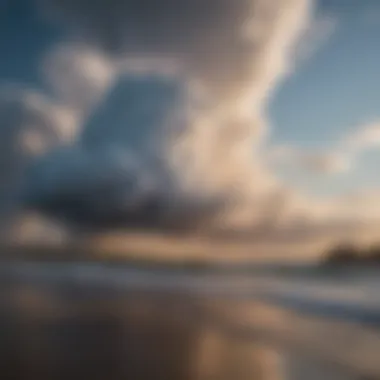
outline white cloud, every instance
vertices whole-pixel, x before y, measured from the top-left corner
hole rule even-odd
[[[307,171],[324,174],[336,174],[347,173],[353,169],[358,155],[369,150],[380,148],[380,122],[374,122],[354,128],[348,133],[329,150],[322,152],[315,152],[291,145],[282,145],[270,147],[266,154],[266,158],[272,165],[294,167],[302,169]]]
[[[375,189],[363,189],[336,197],[320,202],[325,219],[337,222],[345,221],[346,222],[356,222],[359,224],[378,223],[380,219],[380,188]]]
[[[380,122],[374,122],[357,128],[352,132],[348,134],[348,136],[344,137],[341,143],[341,149],[349,152],[352,154],[356,154],[366,150],[376,148],[380,148]]]
[[[303,164],[309,168],[317,172],[328,174],[333,174],[344,173],[349,171],[351,166],[349,159],[345,156],[337,153],[328,153],[326,154],[307,154],[303,157],[300,157],[300,163],[303,159]]]
[[[353,128],[347,133],[328,151],[317,153],[291,145],[282,145],[270,148],[266,154],[267,160],[273,165],[302,169],[313,173],[333,175],[346,173],[353,169],[358,155],[370,149],[376,149],[380,147],[380,127],[378,121]],[[344,194],[326,199],[317,199],[305,198],[304,215],[313,215],[311,221],[317,221],[320,230],[328,226],[342,230],[357,227],[361,235],[371,226],[377,226],[380,220],[380,190],[375,188],[368,190],[363,189],[350,194]],[[312,224],[310,228],[312,230],[317,227]]]
[[[73,42],[67,42],[57,46],[51,50],[45,58],[42,64],[42,74],[45,81],[48,85],[59,102],[64,104],[74,112],[83,117],[89,112],[99,103],[106,92],[111,85],[117,73],[116,64],[104,54],[86,44],[82,44]]]
[[[77,126],[75,116],[71,113],[69,109],[60,106],[52,102],[45,96],[37,92],[27,89],[19,88],[11,86],[5,86],[0,91],[0,116],[1,154],[3,158],[2,162],[15,163],[24,156],[26,161],[35,156],[39,156],[51,149],[66,142],[71,142],[76,133]]]
[[[338,152],[317,152],[308,150],[304,150],[291,146],[284,145],[271,148],[267,154],[267,159],[272,165],[293,167],[305,171],[318,174],[333,175],[345,173],[349,172],[352,167],[351,157],[349,155]]]
[[[102,0],[96,7],[85,1],[44,0],[44,2],[63,18],[71,23],[73,29],[89,41],[116,57],[135,60],[140,59],[151,65],[155,65],[159,60],[174,62],[194,80],[199,81],[215,97],[227,97],[231,100],[237,93],[241,94],[243,88],[261,85],[264,92],[272,85],[272,80],[285,70],[287,65],[287,51],[300,29],[306,26],[309,0],[240,0],[232,2],[228,0],[183,0],[177,1],[161,0],[158,8],[155,0],[138,1],[134,0],[110,1]]]
[[[116,74],[114,67],[106,57],[88,46],[75,43],[67,43],[56,46],[42,61],[42,71],[43,77],[54,95],[53,97],[28,89],[13,85],[3,86],[0,90],[0,143],[1,153],[0,176],[0,218],[7,226],[7,230],[14,227],[13,223],[7,221],[16,217],[16,226],[19,222],[16,216],[20,211],[20,193],[26,172],[35,162],[46,154],[63,145],[74,143],[77,139],[85,119],[102,97]]]
[[[298,45],[295,53],[296,55],[296,62],[303,62],[310,59],[321,47],[327,43],[333,35],[337,29],[339,25],[339,21],[336,17],[326,14],[328,15],[322,15],[314,18],[307,28]]]

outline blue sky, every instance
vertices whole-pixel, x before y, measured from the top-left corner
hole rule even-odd
[[[319,3],[319,12],[333,18],[336,25],[334,31],[309,59],[297,68],[295,72],[278,90],[270,106],[270,114],[273,130],[272,141],[276,143],[286,143],[307,148],[327,149],[334,146],[338,140],[354,128],[380,119],[380,77],[378,73],[380,65],[380,5],[379,1],[361,0],[326,0]],[[359,187],[372,187],[380,185],[378,170],[380,163],[380,150],[361,154],[351,174],[328,178],[305,173],[283,172],[279,174],[286,180],[299,185],[309,191],[319,194],[329,194],[355,190]]]
[[[42,19],[32,1],[26,0],[13,0],[9,1],[5,1],[2,7],[0,7],[0,50],[2,58],[0,62],[0,83],[19,83],[28,86],[42,86],[39,70],[39,64],[41,57],[58,39],[63,38],[64,31],[52,24],[48,24]]]
[[[333,19],[336,24],[335,30],[308,59],[297,67],[293,75],[288,78],[276,92],[269,106],[269,116],[272,127],[270,141],[273,145],[290,144],[294,146],[304,148],[333,149],[336,142],[353,128],[369,122],[380,120],[380,77],[378,73],[380,64],[380,4],[377,0],[320,0],[318,7],[318,12]],[[48,24],[39,17],[31,2],[26,0],[11,0],[0,11],[0,84],[17,83],[35,88],[45,89],[39,70],[39,60],[58,40],[65,38],[65,32],[56,26]],[[377,169],[380,164],[380,152],[373,151],[361,154],[352,173],[328,177],[291,169],[278,171],[279,176],[286,182],[297,186],[310,193],[327,195],[350,191],[365,187],[370,188],[380,186],[380,177]],[[97,126],[105,118],[100,109],[99,119],[90,121]],[[111,97],[107,103],[115,116],[117,104],[110,105]],[[118,88],[119,98],[129,91]],[[120,109],[121,121],[109,120],[108,123],[120,123],[124,120]]]

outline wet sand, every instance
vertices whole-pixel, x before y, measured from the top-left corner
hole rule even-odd
[[[0,316],[1,329],[0,346],[0,369],[1,379],[8,380],[69,380],[90,379],[119,380],[123,379],[154,380],[243,380],[247,379],[268,380],[278,380],[276,356],[273,350],[258,344],[241,342],[240,338],[226,334],[210,320],[210,309],[216,310],[215,306],[223,302],[215,300],[215,305],[183,292],[179,294],[169,294],[163,290],[111,289],[83,283],[26,283],[3,278],[2,285]]]
[[[129,379],[148,380],[302,380],[316,379],[347,380],[379,379],[380,371],[378,356],[380,341],[378,331],[339,322],[301,316],[296,313],[260,303],[254,299],[227,299],[221,295],[202,297],[190,287],[180,287],[180,278],[188,285],[190,276],[133,271],[110,269],[115,276],[107,277],[103,267],[86,273],[84,266],[72,265],[70,275],[55,265],[46,271],[45,277],[38,271],[32,276],[27,276],[29,268],[15,277],[6,269],[0,277],[0,371],[1,379],[10,380],[90,379],[109,380]],[[192,282],[205,286],[199,277]],[[160,288],[160,279],[167,285]],[[126,282],[120,282],[124,275]]]

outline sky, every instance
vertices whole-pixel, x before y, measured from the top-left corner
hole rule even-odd
[[[328,36],[307,61],[303,62],[278,90],[270,106],[270,113],[273,126],[272,141],[279,144],[289,143],[307,149],[331,150],[341,138],[360,126],[379,121],[380,113],[380,78],[377,73],[380,62],[380,43],[377,37],[380,32],[380,5],[378,1],[328,0],[319,2],[319,11],[335,25]],[[301,186],[307,190],[316,194],[328,195],[354,191],[363,187],[379,187],[380,179],[377,173],[380,161],[380,151],[376,149],[360,155],[352,171],[342,176],[326,177],[315,176],[314,173],[296,173],[285,170],[281,174],[284,179]]]
[[[332,219],[380,218],[380,178],[377,171],[380,161],[380,78],[377,73],[380,62],[380,2],[372,0],[240,0],[235,3],[224,0],[182,0],[174,7],[169,0],[162,0],[160,11],[153,11],[153,0],[144,0],[144,7],[134,0],[102,2],[90,9],[87,1],[41,0],[1,0],[0,5],[0,133],[2,137],[0,211],[8,218],[26,207],[75,227],[81,226],[163,228],[216,225],[223,228],[256,230],[269,225],[298,225],[300,220],[323,220],[327,227]],[[252,5],[256,7],[251,19],[244,20]],[[247,21],[244,38],[236,32]],[[351,197],[357,197],[354,210]]]
[[[380,61],[380,51],[377,37],[380,30],[380,4],[375,0],[332,0],[318,2],[318,12],[321,18],[328,19],[328,24],[321,23],[321,28],[331,29],[317,46],[314,51],[277,90],[269,108],[269,113],[272,126],[271,141],[275,144],[289,144],[303,148],[328,149],[353,128],[379,119],[380,79],[377,74]],[[3,1],[2,19],[0,33],[4,37],[0,39],[0,50],[5,58],[0,61],[0,79],[2,83],[16,83],[43,88],[44,84],[38,66],[40,57],[59,40],[64,38],[66,30],[41,18],[31,0],[18,0],[10,2]],[[380,185],[380,178],[376,173],[380,156],[375,150],[361,155],[350,175],[322,178],[314,173],[285,169],[279,170],[279,174],[285,181],[296,184],[311,193],[327,195],[356,190],[360,186],[372,187]],[[23,49],[16,48],[22,44]]]

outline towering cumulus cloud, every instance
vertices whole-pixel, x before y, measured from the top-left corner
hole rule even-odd
[[[157,227],[204,224],[233,227],[255,225],[267,217],[267,206],[281,192],[275,181],[261,163],[257,147],[265,131],[265,107],[268,96],[291,68],[293,51],[298,38],[308,23],[311,11],[310,0],[101,0],[95,3],[91,0],[39,0],[40,5],[53,20],[69,27],[76,43],[97,51],[104,56],[103,60],[79,57],[81,49],[75,51],[79,62],[86,63],[86,78],[94,82],[81,92],[77,80],[64,80],[50,66],[65,67],[69,50],[58,50],[58,55],[48,61],[48,78],[59,95],[75,101],[71,105],[92,103],[92,89],[109,86],[110,78],[127,73],[143,76],[152,73],[178,83],[182,90],[181,102],[172,102],[164,118],[157,120],[146,140],[146,149],[124,148],[119,156],[113,144],[90,144],[85,133],[78,143],[67,151],[47,156],[31,173],[27,197],[28,203],[48,213],[76,221],[86,222],[99,220],[100,224],[119,222],[128,226],[150,224]],[[144,108],[146,100],[144,95],[137,107],[142,112],[149,112],[149,105]],[[114,129],[105,126],[101,130],[105,137],[111,134]],[[112,76],[101,62],[112,62]],[[139,124],[124,127],[139,129]]]

